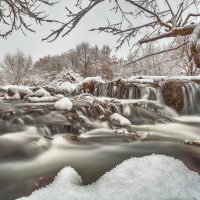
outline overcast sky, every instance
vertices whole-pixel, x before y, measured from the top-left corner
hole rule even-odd
[[[17,49],[21,50],[26,54],[30,54],[33,58],[35,60],[46,55],[52,55],[59,54],[74,47],[78,44],[84,41],[88,42],[92,45],[98,44],[101,48],[104,44],[108,45],[114,49],[116,45],[116,38],[109,34],[93,32],[88,31],[89,28],[97,27],[97,24],[106,24],[106,18],[104,10],[105,10],[105,4],[99,6],[92,12],[84,18],[75,30],[68,36],[63,38],[59,38],[55,40],[55,41],[51,43],[47,43],[46,41],[42,42],[41,40],[50,33],[49,27],[46,23],[42,26],[33,26],[37,32],[37,33],[26,32],[28,36],[24,36],[22,32],[19,31],[14,33],[6,39],[0,38],[0,60],[2,59],[5,53],[15,53]],[[62,1],[57,7],[53,9],[48,11],[52,17],[66,19],[66,14],[64,7],[66,1]],[[126,57],[128,53],[128,47],[125,46],[117,52],[118,57]]]

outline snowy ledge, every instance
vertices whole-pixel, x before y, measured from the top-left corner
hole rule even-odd
[[[132,158],[126,161],[125,161],[109,172],[103,175],[99,180],[92,184],[87,186],[82,186],[81,183],[82,182],[81,178],[74,169],[70,167],[66,167],[59,172],[53,183],[37,191],[33,192],[31,196],[18,199],[19,200],[86,200],[111,200],[109,199],[118,200],[163,200],[186,200],[193,199],[200,200],[200,176],[196,173],[190,170],[179,160],[162,155],[152,155],[139,158]]]

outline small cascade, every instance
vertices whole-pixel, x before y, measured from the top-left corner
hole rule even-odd
[[[134,99],[152,101],[157,101],[162,105],[166,105],[176,110],[180,114],[186,115],[187,114],[195,114],[200,113],[200,85],[193,81],[185,80],[175,80],[171,79],[163,80],[151,81],[143,82],[145,81],[138,82],[138,80],[134,82],[134,80],[130,81],[121,79],[123,80],[117,80],[117,81],[101,83],[95,82],[86,85],[82,91],[90,93],[95,96],[99,96],[120,99]]]
[[[183,87],[182,88],[184,99],[184,104],[182,112],[182,114],[191,114],[200,113],[200,86],[197,84],[193,82],[188,82],[190,83],[185,83]]]

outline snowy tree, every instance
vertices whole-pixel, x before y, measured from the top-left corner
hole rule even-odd
[[[17,54],[8,54],[10,53],[5,54],[3,61],[0,66],[1,66],[2,69],[5,76],[5,78],[8,83],[15,84],[24,84],[27,82],[29,82],[29,78],[31,74],[33,67],[33,62],[31,56],[27,56],[23,54],[24,53],[18,50],[16,53]]]
[[[200,15],[198,9],[200,4],[200,0],[179,0],[175,1],[169,0],[141,0],[137,1],[131,0],[121,0],[123,1],[113,0],[109,1],[110,6],[106,0],[77,0],[74,4],[74,9],[67,7],[68,15],[68,20],[59,28],[55,30],[43,40],[48,40],[53,41],[61,35],[64,36],[69,34],[79,23],[82,18],[101,4],[105,5],[104,11],[108,12],[107,17],[108,22],[105,26],[101,26],[91,29],[93,31],[106,32],[118,37],[118,44],[117,48],[121,47],[126,41],[130,46],[132,48],[136,48],[136,45],[139,45],[139,48],[144,44],[166,38],[175,38],[179,36],[187,36],[195,32],[197,36],[199,32],[194,30],[198,24],[196,20]],[[191,55],[197,67],[200,67],[200,61],[198,51],[195,44],[194,45],[190,45]],[[169,45],[170,49],[165,49],[165,51],[157,52],[157,54],[175,50],[187,44],[189,41],[185,41],[177,46]],[[135,43],[134,37],[139,41]],[[138,62],[139,60],[134,59],[133,62]]]

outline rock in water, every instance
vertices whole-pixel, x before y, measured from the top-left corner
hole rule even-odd
[[[126,118],[117,113],[114,113],[114,114],[110,116],[111,122],[116,125],[124,126],[128,126],[131,125],[131,122]]]
[[[56,110],[65,111],[70,111],[71,110],[73,105],[70,99],[66,97],[64,98],[63,98],[55,103],[54,106]]]

